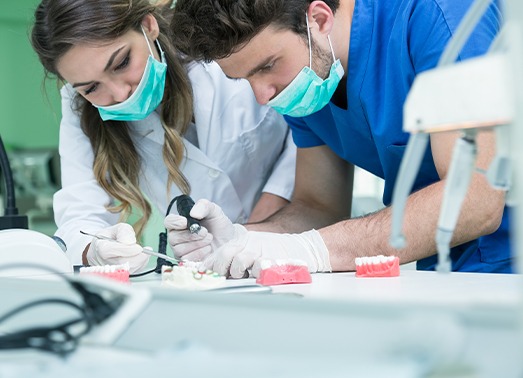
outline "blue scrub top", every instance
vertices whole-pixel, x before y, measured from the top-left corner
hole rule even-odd
[[[327,145],[339,156],[385,180],[383,204],[390,205],[394,184],[409,135],[402,131],[403,121],[403,105],[416,74],[436,66],[442,52],[473,0],[356,0],[351,29],[346,89],[347,93],[347,109],[338,107],[331,102],[321,110],[309,116],[301,118],[285,117],[292,128],[295,144],[301,148]],[[453,271],[496,272],[512,272],[509,233],[509,210],[505,208],[502,224],[496,232],[452,249],[451,254]],[[460,54],[459,60],[484,54],[500,28],[501,13],[499,7],[492,4]],[[413,191],[418,190],[439,180],[429,145],[423,160]],[[417,268],[421,270],[433,270],[437,261],[436,255],[417,261]]]

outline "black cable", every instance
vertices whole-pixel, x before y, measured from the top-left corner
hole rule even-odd
[[[49,327],[34,328],[18,332],[0,337],[0,350],[24,349],[29,348],[36,349],[57,354],[63,357],[74,351],[77,347],[80,339],[67,331],[65,327],[60,327],[49,328]]]
[[[88,333],[92,328],[92,324],[85,310],[85,308],[67,300],[54,298],[49,298],[36,301],[22,305],[12,310],[0,317],[0,323],[1,323],[22,312],[37,306],[49,304],[60,304],[72,307],[78,310],[82,314],[80,318],[69,321],[50,327],[34,327],[0,336],[0,350],[32,348],[55,353],[59,355],[64,356],[75,350],[81,337]],[[80,333],[73,335],[67,329],[81,322],[85,323],[85,329]]]
[[[18,210],[16,206],[15,191],[14,182],[12,172],[6,150],[0,135],[0,167],[4,177],[6,194],[6,203],[4,211],[4,215],[0,217],[0,229],[20,228],[24,229],[28,229],[28,220],[27,216],[18,214]]]
[[[166,255],[167,243],[167,231],[165,228],[165,231],[160,233],[159,236],[159,240],[158,253]],[[153,270],[160,275],[162,268],[163,265],[172,266],[173,264],[169,261],[158,257],[157,260],[156,268]]]
[[[28,303],[22,305],[14,309],[9,311],[5,314],[0,317],[0,323],[6,321],[10,318],[18,313],[39,305],[44,304],[50,304],[55,303],[69,305],[77,309],[84,310],[74,303],[70,301],[59,298],[49,298],[47,299],[43,299]]]
[[[0,317],[0,324],[15,315],[31,308],[47,304],[60,304],[69,306],[78,310],[81,315],[78,319],[65,322],[56,326],[40,327],[34,327],[0,336],[0,349],[33,348],[55,353],[59,355],[64,356],[75,350],[81,337],[90,331],[94,325],[102,322],[112,315],[123,302],[123,298],[109,302],[100,295],[87,289],[83,283],[69,279],[68,277],[49,267],[36,264],[8,264],[0,266],[0,270],[24,267],[30,267],[54,273],[65,280],[81,297],[83,301],[82,307],[69,300],[53,298],[43,299],[24,304],[8,312]],[[85,330],[79,334],[74,335],[69,332],[68,328],[81,322],[85,323]]]
[[[16,207],[16,203],[14,186],[14,182],[12,172],[7,154],[2,140],[0,135],[0,165],[4,176],[6,191],[6,205],[4,215],[15,215],[19,213]]]
[[[91,312],[90,315],[92,319],[94,324],[100,324],[116,312],[117,308],[121,305],[121,301],[109,302],[102,298],[100,294],[90,291],[85,288],[84,284],[77,281],[71,281],[70,283],[83,298],[86,309]]]
[[[167,229],[159,234],[159,240],[158,253],[166,255],[167,245]],[[173,198],[168,205],[167,210],[165,215],[166,217],[170,214],[172,206],[179,200],[185,198],[189,198],[194,206],[194,201],[188,196],[183,194]],[[162,266],[166,265],[169,266],[173,266],[173,263],[159,257],[158,256],[155,271],[156,273],[161,274]],[[181,211],[185,213],[180,215],[188,217],[188,211],[190,211],[190,207],[187,212],[187,210]],[[178,212],[180,213],[181,208]]]
[[[144,272],[132,274],[129,275],[130,279],[131,278],[139,277],[147,275],[156,271],[156,268],[154,268],[152,269]]]

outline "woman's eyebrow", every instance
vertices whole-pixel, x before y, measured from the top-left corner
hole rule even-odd
[[[72,87],[75,88],[80,86],[84,86],[89,84],[94,83],[94,81],[91,81],[87,82],[81,82],[72,84]]]
[[[104,69],[104,72],[108,70],[111,66],[113,64],[114,60],[118,54],[124,47],[123,45],[122,47],[118,48],[110,57]]]

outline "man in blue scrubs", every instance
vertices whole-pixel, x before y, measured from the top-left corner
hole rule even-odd
[[[174,43],[179,50],[195,59],[216,60],[228,77],[249,81],[259,103],[270,105],[285,116],[291,127],[298,150],[296,185],[292,203],[264,222],[246,226],[250,231],[230,232],[211,219],[219,218],[216,211],[206,210],[200,213],[208,218],[207,229],[219,238],[218,233],[231,235],[213,245],[214,253],[205,263],[222,274],[240,277],[262,259],[289,258],[306,260],[310,271],[346,271],[355,269],[355,258],[361,256],[398,255],[402,264],[416,260],[418,269],[432,270],[437,262],[435,233],[445,182],[457,133],[431,134],[430,144],[406,207],[404,230],[408,247],[395,251],[389,244],[391,217],[391,207],[361,218],[347,219],[351,193],[350,166],[354,164],[386,180],[383,203],[390,206],[392,191],[409,135],[402,131],[403,104],[416,75],[436,66],[442,52],[473,0],[331,0],[321,1],[299,0],[243,0],[233,1],[177,0],[172,26]],[[490,187],[484,176],[477,174],[473,177],[452,241],[451,261],[453,271],[512,272],[508,230],[508,211],[505,207],[504,193]],[[499,6],[492,4],[458,57],[462,60],[484,54],[500,28],[501,16]],[[478,135],[478,168],[487,169],[495,151],[494,136],[490,131]],[[189,238],[181,231],[171,237],[185,244]],[[260,231],[293,233],[283,235]]]

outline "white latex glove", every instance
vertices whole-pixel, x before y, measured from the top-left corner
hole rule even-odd
[[[89,265],[116,265],[129,263],[130,269],[130,273],[135,273],[141,270],[147,265],[150,256],[142,253],[143,247],[136,243],[136,236],[134,230],[131,225],[124,223],[119,223],[115,225],[104,229],[94,234],[98,236],[108,237],[118,242],[93,238],[86,255]]]
[[[243,278],[247,269],[252,269],[251,276],[258,277],[261,269],[260,264],[262,260],[279,260],[283,259],[302,260],[307,264],[309,272],[328,272],[332,270],[330,263],[329,253],[321,236],[315,229],[299,234],[283,234],[263,232],[249,231],[224,245],[211,255],[202,263],[201,270],[210,269],[222,275],[229,275],[233,278]]]
[[[196,202],[190,212],[190,216],[200,221],[201,228],[199,232],[192,234],[187,228],[187,219],[183,216],[171,214],[166,217],[164,221],[164,225],[168,232],[168,241],[176,258],[193,261],[202,261],[214,251],[227,242],[247,232],[245,228],[238,224],[233,224],[218,205],[205,199],[201,199]]]

